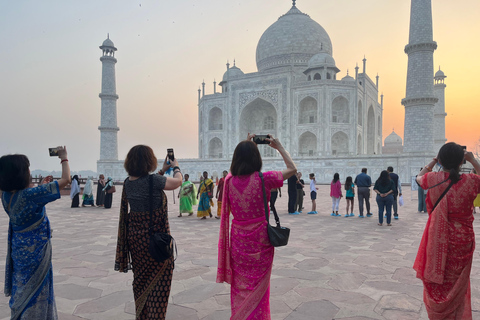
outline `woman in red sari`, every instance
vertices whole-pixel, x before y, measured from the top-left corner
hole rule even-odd
[[[473,227],[473,201],[480,190],[480,176],[472,174],[460,174],[460,168],[464,159],[472,164],[475,169],[480,170],[480,165],[475,159],[472,153],[464,151],[462,147],[455,143],[447,143],[440,150],[438,156],[417,175],[417,181],[423,189],[428,190],[426,201],[429,216],[414,265],[418,277],[424,282],[424,300],[430,320],[450,319],[467,320],[472,320],[470,282],[470,275],[475,245],[475,237]],[[439,172],[430,172],[437,162],[444,168]]]
[[[270,243],[267,232],[267,227],[261,179],[258,174],[262,167],[262,160],[257,145],[250,140],[255,136],[249,134],[246,141],[240,142],[235,149],[229,175],[225,178],[222,208],[220,235],[218,250],[218,259],[217,282],[226,282],[231,284],[231,320],[238,320],[253,319],[264,320],[271,319],[269,302],[270,290],[270,278],[274,254],[274,248]],[[272,171],[263,173],[268,203],[271,189],[278,188],[283,185],[283,181],[296,173],[296,168],[290,156],[278,140],[270,136],[267,140],[270,146],[278,151],[282,156],[287,168],[282,171]],[[230,233],[230,211],[233,215],[232,225]]]

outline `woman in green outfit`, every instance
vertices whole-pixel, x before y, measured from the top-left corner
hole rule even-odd
[[[189,179],[189,175],[185,174],[184,178],[185,180],[180,189],[178,197],[180,198],[180,204],[179,209],[180,213],[178,217],[182,217],[182,213],[188,213],[190,217],[193,213],[193,205],[199,204],[195,196],[197,192],[195,186]]]

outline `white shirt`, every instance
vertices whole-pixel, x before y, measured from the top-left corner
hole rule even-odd
[[[310,191],[312,192],[316,192],[316,188],[315,179],[314,179],[310,181]]]

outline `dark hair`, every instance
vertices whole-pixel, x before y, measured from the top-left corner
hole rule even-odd
[[[439,151],[438,156],[438,162],[442,165],[444,169],[449,170],[450,174],[449,173],[449,178],[454,184],[460,180],[460,166],[463,162],[464,158],[464,151],[463,147],[453,142],[451,142],[442,146]]]
[[[232,160],[230,171],[233,176],[248,175],[258,171],[261,171],[262,167],[262,159],[259,151],[257,146],[254,142],[249,140],[246,140],[239,143],[235,149]]]
[[[351,188],[353,181],[352,182],[352,178],[353,177],[349,176],[346,178],[345,185],[344,183],[345,190],[349,190]]]
[[[130,149],[127,155],[124,163],[124,167],[127,172],[129,176],[139,177],[147,175],[153,171],[157,168],[157,159],[153,151],[149,146],[143,145],[136,145]]]
[[[315,177],[315,174],[314,173],[310,173],[309,176],[310,180],[311,179]]]
[[[394,170],[392,166],[389,166],[387,169],[388,172],[392,172],[392,174]]]
[[[389,171],[383,170],[380,174],[379,179],[378,177],[377,182],[379,182],[379,184],[383,186],[387,186],[390,182],[390,176],[388,172]]]
[[[333,178],[332,182],[335,183],[339,180],[339,173],[335,173]]]
[[[72,178],[72,180],[76,180],[77,182],[78,183],[79,183],[79,179],[78,175],[74,175]]]
[[[0,190],[4,191],[9,192],[16,190],[22,190],[26,188],[30,185],[30,173],[29,169],[30,163],[28,158],[24,155],[18,154],[12,155],[5,155],[0,158]]]
[[[362,168],[361,171],[363,173],[367,173],[367,168]]]

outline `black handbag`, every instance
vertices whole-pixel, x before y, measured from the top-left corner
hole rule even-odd
[[[150,217],[149,230],[150,236],[149,249],[148,247],[149,252],[153,259],[159,262],[163,262],[168,259],[174,256],[174,251],[176,257],[178,255],[177,250],[176,244],[174,238],[170,234],[163,232],[153,232],[153,175],[149,175],[149,195]],[[175,256],[174,262],[176,260]]]
[[[280,225],[280,221],[278,215],[274,210],[274,214],[276,222],[276,226],[271,226],[269,222],[269,212],[267,202],[266,192],[265,188],[263,175],[262,172],[258,172],[262,182],[262,187],[264,202],[265,212],[267,223],[267,230],[270,242],[274,247],[287,246],[290,232],[290,228],[283,227]]]

